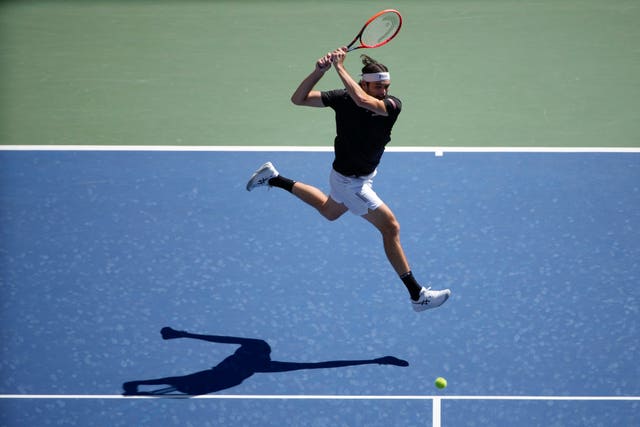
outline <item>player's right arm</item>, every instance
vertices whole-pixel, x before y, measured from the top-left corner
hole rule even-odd
[[[325,107],[321,98],[321,92],[313,89],[317,83],[331,66],[332,57],[330,53],[317,60],[314,71],[303,80],[293,94],[291,100],[293,104],[302,106],[319,107]]]

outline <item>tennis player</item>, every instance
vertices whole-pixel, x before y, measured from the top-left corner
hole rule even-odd
[[[364,218],[380,231],[386,256],[409,292],[412,306],[415,311],[422,311],[440,306],[450,297],[450,290],[431,290],[420,285],[413,275],[400,242],[400,226],[393,212],[372,189],[372,183],[386,145],[390,140],[391,130],[401,110],[402,105],[399,99],[388,94],[391,78],[386,66],[365,55],[361,55],[363,65],[361,79],[357,83],[348,72],[343,64],[348,50],[342,47],[318,59],[314,70],[300,84],[290,99],[295,105],[314,107],[331,107],[335,112],[337,135],[334,141],[334,161],[330,176],[330,195],[326,195],[316,187],[283,177],[270,162],[265,163],[251,177],[246,187],[248,191],[261,186],[277,187],[287,190],[309,205],[317,209],[322,216],[331,221],[335,220],[348,211]],[[312,89],[332,66],[332,64],[345,88],[322,92]]]

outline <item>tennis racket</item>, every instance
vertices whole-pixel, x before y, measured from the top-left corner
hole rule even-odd
[[[393,39],[398,33],[402,24],[402,16],[397,10],[391,9],[385,9],[375,14],[367,21],[354,39],[347,47],[347,52],[362,48],[376,48],[384,45]],[[359,45],[353,45],[359,41]]]

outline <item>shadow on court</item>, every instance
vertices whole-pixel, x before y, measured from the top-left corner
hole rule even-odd
[[[185,331],[177,331],[168,327],[161,329],[162,339],[190,338],[215,343],[241,345],[236,351],[213,368],[187,375],[145,380],[131,381],[123,384],[124,395],[163,395],[170,394],[201,395],[221,391],[238,385],[255,373],[273,373],[300,370],[337,368],[360,365],[375,364],[405,367],[410,364],[403,360],[390,356],[367,360],[343,360],[307,363],[272,361],[270,356],[271,348],[265,340],[225,336],[193,334]],[[152,391],[139,391],[138,386],[157,386],[166,386]]]

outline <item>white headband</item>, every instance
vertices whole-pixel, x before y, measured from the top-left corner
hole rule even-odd
[[[388,72],[379,72],[377,73],[367,73],[360,75],[362,76],[362,80],[366,82],[375,82],[387,80],[390,80],[390,73]]]

